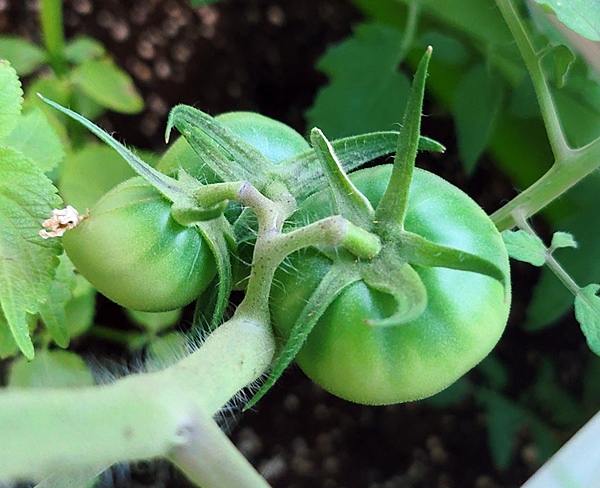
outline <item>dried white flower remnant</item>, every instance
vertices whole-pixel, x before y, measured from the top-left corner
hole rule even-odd
[[[63,236],[64,232],[75,227],[77,225],[88,216],[87,214],[82,216],[78,212],[74,207],[69,205],[63,209],[53,209],[51,218],[43,222],[44,229],[39,232],[40,236],[44,239]]]

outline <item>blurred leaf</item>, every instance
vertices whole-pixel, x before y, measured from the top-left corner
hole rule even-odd
[[[64,348],[68,347],[70,338],[68,331],[66,308],[66,304],[71,300],[72,296],[71,290],[75,285],[75,280],[74,267],[64,252],[60,258],[60,263],[56,270],[56,273],[46,300],[40,304],[40,316],[48,329],[53,339],[60,347]]]
[[[600,41],[600,3],[596,0],[536,0],[534,1],[555,14],[559,21],[582,36],[594,41]]]
[[[511,258],[521,261],[529,263],[535,266],[544,266],[546,259],[546,247],[540,238],[532,235],[522,230],[512,231],[507,231],[501,232],[508,253]]]
[[[504,469],[508,466],[513,455],[516,444],[516,436],[518,429],[525,424],[525,419],[520,408],[515,404],[494,391],[485,389],[480,389],[477,393],[478,400],[484,404],[486,412],[488,441],[489,450],[495,465],[500,469]]]
[[[553,234],[551,244],[551,248],[555,249],[568,247],[573,248],[577,248],[577,243],[574,238],[572,234],[565,232],[558,231]]]
[[[148,356],[149,362],[148,366],[151,370],[155,369],[160,370],[176,362],[189,352],[189,338],[178,332],[172,332],[164,336],[153,338],[148,348]]]
[[[463,377],[445,389],[432,396],[422,400],[422,402],[432,405],[438,408],[445,408],[456,405],[463,401],[471,390],[469,382]]]
[[[485,65],[479,64],[470,69],[464,76],[458,86],[454,95],[453,110],[458,140],[459,153],[467,173],[471,173],[474,169],[477,161],[486,148],[495,126],[502,104],[503,93],[502,84],[499,76],[491,77]]]
[[[105,59],[101,60],[89,60],[84,62],[71,72],[71,80],[83,93],[102,106],[108,109],[123,113],[138,113],[143,109],[144,105],[143,99],[137,91],[130,77],[110,60]]]
[[[491,387],[495,390],[501,390],[505,388],[509,381],[509,374],[507,370],[507,366],[493,355],[489,355],[477,366],[477,370],[485,376]]]
[[[575,54],[573,54],[569,48],[564,45],[560,45],[552,48],[552,52],[554,56],[554,61],[555,67],[554,72],[555,82],[558,88],[563,88],[566,83],[567,75],[576,58]]]
[[[600,355],[600,297],[596,294],[600,289],[600,285],[596,284],[591,284],[584,287],[581,291],[575,298],[575,315],[586,338],[589,347],[596,355]]]
[[[522,82],[518,84],[512,93],[508,109],[510,114],[515,117],[526,119],[536,117],[540,117],[540,110],[533,84],[530,77],[528,75],[523,78]]]
[[[127,309],[127,314],[133,322],[142,327],[152,334],[156,334],[164,329],[169,328],[175,325],[179,322],[182,313],[181,309],[164,312],[159,312],[155,313],[132,310]]]
[[[42,110],[37,106],[20,116],[17,124],[11,133],[2,139],[0,142],[15,149],[31,159],[39,166],[42,171],[48,172],[55,168],[65,155],[65,151],[60,138]]]
[[[399,30],[379,24],[363,24],[356,27],[353,36],[339,44],[330,48],[317,64],[318,68],[330,77],[330,83],[319,92],[313,106],[307,113],[308,122],[311,127],[319,127],[329,139],[381,130],[392,130],[401,120],[410,88],[410,83],[406,76],[398,71],[401,56],[400,47],[402,34]]]
[[[66,323],[68,336],[72,338],[82,334],[93,325],[93,321],[95,313],[95,303],[96,291],[88,281],[82,276],[78,274],[75,277],[75,285],[72,291],[72,296],[65,306]]]
[[[39,309],[39,303],[47,294],[51,285],[55,267],[58,263],[56,258],[60,251],[60,244],[52,239],[43,240],[39,234],[42,222],[50,217],[53,209],[59,205],[56,189],[34,162],[13,149],[0,147],[0,225],[3,230],[0,234],[0,304],[17,343],[22,351],[29,359],[33,358],[34,352],[27,324],[27,314],[36,313]]]
[[[462,66],[466,64],[470,58],[470,54],[465,45],[461,41],[445,32],[433,30],[423,34],[419,41],[419,45],[424,46],[432,46],[434,49],[434,54],[435,58],[438,62],[445,63],[456,66]]]
[[[73,206],[83,213],[88,209],[92,208],[97,201],[107,192],[121,182],[136,175],[136,174],[117,152],[107,146],[94,143],[85,146],[77,152],[68,155],[63,163],[59,187],[60,193],[65,202]]]
[[[23,100],[22,96],[23,92],[21,88],[21,84],[15,71],[6,60],[0,60],[0,138],[9,134],[17,124]]]
[[[7,59],[20,76],[27,76],[42,66],[48,59],[46,51],[34,44],[19,37],[13,36],[2,36],[0,39],[0,58]]]
[[[72,352],[60,350],[40,350],[33,361],[28,361],[22,357],[17,359],[12,363],[8,379],[8,387],[31,388],[53,388],[90,386],[95,383],[93,375],[81,357]]]
[[[539,407],[540,411],[544,413],[544,418],[553,423],[567,427],[576,425],[582,421],[580,408],[573,398],[565,391],[559,387],[554,365],[552,361],[549,357],[544,357],[540,365],[535,385],[529,392]]]
[[[586,65],[581,58],[576,59],[566,76],[566,84],[560,89],[554,91],[554,97],[562,126],[569,142],[575,149],[591,142],[600,136],[600,83],[590,74]]]
[[[104,46],[98,41],[92,38],[85,36],[78,36],[67,44],[64,55],[69,62],[76,64],[80,64],[88,60],[100,58],[106,53]]]
[[[219,2],[221,0],[189,0],[190,5],[193,7],[198,7],[204,5],[208,5]]]
[[[13,337],[11,330],[7,321],[3,314],[0,308],[0,359],[5,359],[12,356],[17,355],[19,348]]]

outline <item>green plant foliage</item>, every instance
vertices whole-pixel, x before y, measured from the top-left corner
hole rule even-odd
[[[65,48],[65,58],[69,61],[75,64],[81,64],[87,60],[100,58],[106,54],[106,51],[103,45],[98,41],[92,38],[85,36],[80,36],[69,42]]]
[[[4,229],[0,237],[0,302],[16,341],[23,352],[29,359],[33,358],[34,352],[27,324],[27,313],[35,313],[39,310],[41,297],[46,297],[52,282],[54,270],[53,258],[58,255],[60,248],[58,243],[44,240],[39,236],[42,222],[51,216],[52,210],[58,206],[60,201],[55,193],[56,189],[35,163],[14,149],[4,147],[0,147],[0,174],[4,175],[0,183],[0,227]]]
[[[52,170],[61,162],[65,155],[65,150],[61,139],[42,110],[38,107],[35,107],[22,114],[12,132],[0,140],[0,144],[11,147],[37,163],[42,171],[47,172]]]
[[[95,383],[93,375],[81,357],[74,353],[67,351],[57,350],[47,351],[39,351],[34,361],[28,361],[22,357],[15,360],[11,367],[8,382],[8,388],[45,388],[78,387],[89,386]]]
[[[471,173],[474,169],[477,161],[488,145],[489,139],[495,128],[503,100],[503,86],[498,75],[490,74],[485,65],[480,64],[471,68],[461,79],[454,95],[453,112],[458,139],[459,152],[464,166],[467,173]],[[477,103],[472,102],[477,99]]]
[[[130,78],[109,59],[97,60],[92,59],[84,62],[73,70],[71,77],[72,83],[86,95],[103,107],[123,113],[137,113],[143,109],[143,100],[136,90]]]
[[[132,177],[136,174],[117,152],[105,145],[90,143],[79,150],[72,152],[66,157],[61,169],[61,175],[58,185],[60,194],[64,201],[84,213],[86,209],[91,209],[96,202],[106,193],[120,182]]]
[[[75,277],[74,268],[65,253],[60,258],[60,264],[56,269],[56,273],[46,300],[40,304],[40,308],[39,312],[42,319],[49,331],[53,339],[59,346],[64,348],[68,347],[70,338],[68,331],[68,326],[66,308],[66,304],[71,300],[72,296],[71,290],[75,287]]]
[[[7,61],[0,60],[0,138],[10,134],[19,121],[18,116],[21,112],[21,105],[23,101],[22,97],[23,93],[20,82],[15,71]]]
[[[402,55],[398,48],[402,40],[402,33],[397,29],[380,24],[363,24],[355,28],[353,37],[330,49],[316,66],[331,78],[330,83],[319,92],[313,106],[307,114],[310,127],[318,126],[329,138],[335,138],[379,130],[393,130],[399,121],[408,97],[410,85],[407,77],[398,70]]]
[[[594,41],[600,41],[600,26],[598,22],[600,18],[600,3],[594,0],[571,0],[567,1],[561,0],[534,0],[539,4],[549,11],[555,14],[559,21],[566,25],[570,29],[576,32],[582,36]]]
[[[8,60],[20,76],[26,76],[34,72],[48,61],[47,52],[36,45],[19,37],[11,36],[2,36],[0,39],[0,58]]]
[[[151,334],[156,334],[177,324],[181,318],[182,312],[181,308],[165,312],[146,312],[134,310],[127,310],[127,314],[132,321],[143,328]]]
[[[508,253],[511,258],[526,262],[535,266],[543,266],[546,261],[546,247],[539,237],[530,234],[523,230],[505,231],[502,234]]]
[[[600,290],[600,285],[594,284],[590,284],[583,288],[581,292],[575,298],[575,314],[585,336],[589,347],[595,354],[600,355],[600,298],[597,291]]]

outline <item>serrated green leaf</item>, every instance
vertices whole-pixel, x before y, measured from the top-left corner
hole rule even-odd
[[[104,46],[98,40],[85,36],[79,36],[69,42],[65,48],[64,54],[66,59],[72,63],[76,64],[80,64],[88,60],[100,58],[106,53]]]
[[[90,60],[83,63],[72,71],[71,77],[72,83],[86,95],[105,108],[119,112],[132,114],[137,113],[143,109],[144,103],[131,78],[110,60],[105,59],[101,60]]]
[[[44,172],[48,172],[55,168],[64,157],[65,151],[60,138],[47,118],[42,109],[38,107],[34,107],[20,117],[12,132],[2,139],[1,143],[15,149],[34,161]]]
[[[42,228],[42,222],[50,217],[53,209],[58,206],[60,201],[56,195],[56,189],[35,163],[13,149],[0,147],[0,227],[2,231],[0,235],[0,304],[17,343],[27,358],[33,358],[34,352],[27,324],[27,314],[39,311],[39,302],[45,299],[51,285],[55,267],[59,262],[54,258],[60,253],[60,244],[51,239],[45,240],[40,237],[39,232]]]
[[[478,159],[483,153],[494,130],[499,113],[502,106],[503,92],[502,84],[499,76],[491,76],[485,65],[479,64],[470,69],[463,77],[456,90],[452,107],[455,120],[459,151],[463,165],[467,173],[471,173],[474,169]]]
[[[318,63],[318,68],[330,77],[330,83],[319,92],[313,106],[307,113],[308,124],[312,127],[318,127],[331,138],[335,138],[375,131],[393,129],[395,124],[400,123],[410,88],[410,83],[407,77],[398,70],[402,55],[400,47],[402,40],[402,33],[397,29],[379,24],[362,24],[355,28],[353,36],[328,50]]]
[[[66,157],[61,169],[61,177],[58,184],[61,197],[68,204],[72,205],[81,212],[91,208],[102,196],[112,188],[123,181],[136,175],[132,168],[127,164],[119,154],[108,146],[92,143],[84,146],[81,150],[71,153]]]
[[[34,44],[22,38],[14,36],[2,36],[0,39],[0,58],[8,60],[20,76],[27,76],[42,66],[48,59],[46,51]]]
[[[570,247],[573,248],[577,248],[577,243],[571,233],[558,231],[553,234],[551,244],[551,248],[554,249]]]
[[[575,315],[580,325],[589,347],[595,354],[600,356],[600,298],[597,294],[600,289],[600,285],[594,284],[589,284],[580,291],[575,298]]]
[[[546,248],[540,238],[532,235],[522,230],[516,231],[503,231],[501,234],[505,244],[508,253],[511,258],[529,263],[535,266],[544,266],[546,259]]]
[[[75,278],[74,267],[66,255],[64,253],[60,258],[60,263],[56,270],[55,276],[46,300],[40,303],[40,316],[48,329],[53,339],[60,347],[64,348],[68,347],[70,338],[68,331],[66,305],[72,298],[72,290],[75,286]]]
[[[0,60],[0,138],[10,134],[17,123],[19,114],[21,113],[21,107],[23,100],[23,92],[16,72],[6,60]]]
[[[535,0],[537,3],[553,12],[559,20],[570,29],[587,38],[593,41],[600,41],[600,6],[600,2],[593,0]]]
[[[90,386],[95,384],[94,378],[89,368],[80,356],[72,352],[60,350],[41,350],[33,361],[28,361],[21,357],[12,363],[8,380],[8,388],[46,388],[81,387]]]

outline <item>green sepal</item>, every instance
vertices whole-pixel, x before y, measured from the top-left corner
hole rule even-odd
[[[302,347],[316,323],[336,297],[347,287],[361,279],[358,263],[350,259],[341,259],[335,261],[309,299],[290,332],[289,337],[282,349],[277,356],[267,379],[258,391],[246,404],[244,410],[248,409],[255,405],[275,383],[287,367],[294,359]]]
[[[385,131],[365,134],[343,138],[331,141],[332,148],[337,156],[343,169],[348,173],[358,168],[364,164],[377,158],[394,152],[398,145],[398,131]],[[294,181],[294,186],[290,189],[299,203],[312,194],[325,187],[327,181],[320,165],[317,153],[312,149],[286,159],[278,165],[277,170],[283,181]],[[421,136],[419,140],[419,150],[425,150],[433,152],[445,152],[445,147],[434,140]]]
[[[369,319],[365,320],[366,325],[382,327],[398,326],[418,318],[426,308],[428,298],[427,291],[420,277],[414,269],[405,261],[388,248],[376,258],[369,262],[361,263],[360,273],[363,281],[372,288],[388,294],[393,297],[396,303],[396,311],[390,316],[380,320]]]
[[[176,203],[171,208],[171,214],[176,221],[183,226],[187,226],[199,222],[212,220],[222,216],[228,205],[228,201],[222,201],[220,203],[207,208],[192,206],[188,206]]]
[[[332,196],[335,211],[340,215],[356,225],[366,229],[370,228],[374,213],[374,211],[368,199],[360,192],[350,180],[341,165],[331,144],[319,129],[315,128],[311,132],[311,141],[321,164],[322,170],[326,177]]]
[[[398,144],[391,177],[386,190],[375,212],[375,220],[380,229],[395,228],[403,225],[408,205],[408,196],[416,159],[419,143],[421,119],[427,70],[432,50],[430,46],[420,61],[416,72],[404,115],[402,128],[398,137]]]
[[[203,222],[198,222],[194,224],[202,235],[212,252],[216,262],[217,270],[218,289],[216,300],[214,304],[212,317],[208,325],[208,329],[212,331],[219,325],[228,305],[232,287],[232,277],[231,254],[237,252],[237,247],[230,224],[223,215],[219,218]]]
[[[153,168],[145,162],[134,153],[102,129],[81,115],[54,102],[38,94],[42,100],[59,111],[80,123],[104,142],[118,152],[138,175],[142,177],[169,200],[174,202],[184,197],[186,193],[181,184],[175,179],[164,174]]]
[[[401,231],[397,238],[396,245],[404,259],[411,264],[429,267],[440,267],[477,273],[488,276],[500,282],[508,293],[509,292],[507,277],[501,268],[492,262],[477,255],[468,252],[434,243],[419,235],[408,231]]]
[[[212,117],[192,107],[184,105],[177,105],[170,110],[165,136],[167,142],[172,128],[176,127],[194,150],[203,163],[207,166],[224,181],[247,181],[254,185],[257,189],[262,190],[271,180],[268,169],[273,165],[262,153],[233,132],[220,124]]]

